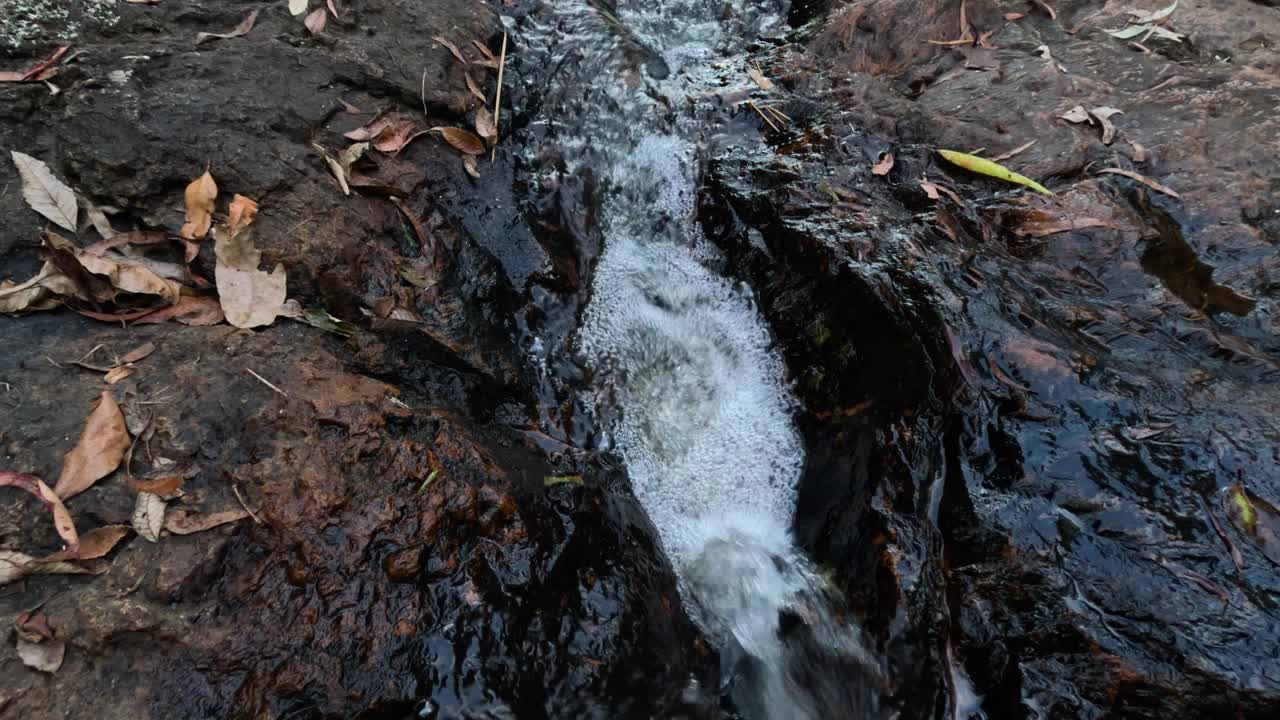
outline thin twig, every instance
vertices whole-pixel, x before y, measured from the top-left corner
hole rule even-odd
[[[260,525],[264,525],[265,524],[246,503],[237,485],[233,483],[233,491],[241,505],[255,522]]]
[[[491,162],[496,161],[496,145],[499,135],[498,130],[500,123],[500,114],[507,45],[507,34],[504,29],[503,43],[501,49],[500,62],[495,103],[493,115],[494,116],[495,146],[492,150],[491,155]]]
[[[754,101],[748,101],[748,105],[776,132],[780,132],[779,128],[761,109]]]
[[[427,104],[425,97],[425,83],[427,76],[427,71],[425,68],[422,75],[420,95],[425,117],[428,113]]]
[[[246,371],[274,391],[287,398],[288,398],[288,394],[252,370],[246,367]]]

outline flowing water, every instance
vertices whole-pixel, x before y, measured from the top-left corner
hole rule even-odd
[[[745,45],[780,36],[785,29],[785,2],[757,0],[726,5],[705,0],[666,0],[602,7],[601,0],[561,0],[526,18],[520,34],[530,54],[555,69],[537,118],[543,153],[555,152],[557,177],[591,174],[599,185],[598,229],[603,242],[581,327],[569,345],[587,371],[576,389],[582,407],[607,429],[595,437],[595,446],[619,455],[676,571],[686,603],[721,651],[724,688],[739,713],[754,720],[770,718],[869,717],[875,666],[816,570],[792,542],[791,525],[805,450],[792,418],[796,403],[785,381],[785,370],[748,288],[718,273],[718,252],[700,233],[694,205],[706,148],[724,141],[727,98],[749,83],[742,57]]]

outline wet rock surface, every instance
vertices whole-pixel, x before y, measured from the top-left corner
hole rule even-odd
[[[137,479],[178,471],[186,479],[169,512],[251,509],[255,517],[189,536],[165,532],[157,543],[131,534],[104,560],[105,576],[36,576],[0,588],[0,613],[7,618],[39,606],[68,649],[63,667],[49,676],[22,667],[7,629],[0,661],[0,715],[7,717],[180,717],[309,718],[678,716],[707,710],[690,681],[713,685],[715,660],[683,611],[669,564],[619,470],[584,453],[547,452],[528,437],[533,394],[515,338],[515,318],[528,278],[549,263],[511,200],[512,166],[506,147],[471,180],[455,151],[436,138],[421,138],[371,171],[390,190],[343,197],[313,142],[333,149],[381,108],[426,112],[428,125],[467,124],[478,106],[458,64],[434,36],[499,45],[503,26],[489,5],[461,0],[428,3],[385,1],[345,4],[320,36],[309,34],[283,3],[121,4],[111,27],[84,26],[70,39],[79,55],[59,68],[56,96],[42,83],[0,84],[0,146],[37,156],[96,204],[115,206],[114,225],[178,230],[185,184],[209,166],[225,194],[242,193],[261,203],[254,235],[268,268],[279,261],[289,272],[289,296],[358,326],[349,339],[281,319],[264,331],[177,325],[119,327],[63,311],[0,320],[8,350],[0,357],[3,467],[53,480],[102,386],[102,375],[68,363],[97,348],[90,360],[117,357],[150,340],[158,349],[112,389],[138,439],[129,466],[68,502],[80,530],[132,520]],[[38,268],[42,224],[23,202],[17,172],[6,162],[0,172],[4,277],[22,279]],[[61,546],[45,511],[28,496],[5,488],[0,503],[0,547],[42,554]],[[254,29],[243,37],[194,45],[197,32],[226,32],[250,10],[260,10]],[[387,191],[422,219],[427,242],[419,243]],[[18,68],[48,54],[36,39],[6,62]],[[581,474],[588,482],[544,488],[545,476]],[[507,97],[520,98],[520,75],[509,67]],[[212,242],[195,263],[212,268]]]
[[[1141,51],[1100,31],[1122,25],[1128,3],[1050,2],[964,3],[975,37],[963,46],[927,43],[960,36],[959,1],[795,2],[793,43],[752,48],[792,123],[772,134],[748,108],[725,102],[725,128],[698,209],[730,272],[750,282],[789,365],[808,457],[795,524],[798,543],[831,574],[885,664],[885,707],[904,717],[1076,718],[1095,717],[1273,717],[1280,707],[1277,567],[1229,519],[1221,488],[1240,481],[1262,498],[1280,499],[1275,452],[1276,372],[1275,291],[1278,11],[1265,2],[1183,0],[1172,20],[1185,42],[1151,41]],[[348,339],[282,320],[268,330],[101,324],[66,311],[2,320],[0,462],[5,468],[54,478],[102,386],[100,374],[68,364],[93,350],[120,355],[149,340],[159,349],[113,390],[141,437],[129,470],[140,477],[181,468],[184,493],[169,508],[210,513],[247,506],[257,516],[198,534],[125,539],[101,576],[37,576],[0,588],[0,617],[41,607],[69,646],[63,668],[49,676],[24,668],[7,635],[0,659],[0,717],[714,717],[717,658],[687,618],[654,532],[611,459],[572,450],[593,434],[569,406],[555,409],[522,358],[530,327],[568,348],[600,245],[592,173],[557,174],[554,155],[518,160],[503,147],[472,181],[451,149],[432,137],[416,141],[378,171],[427,228],[422,246],[386,197],[341,194],[312,143],[332,148],[382,107],[426,112],[431,124],[464,124],[477,107],[459,67],[432,35],[497,44],[503,29],[493,3],[374,0],[345,6],[318,37],[273,2],[247,36],[194,46],[196,32],[227,32],[257,3],[119,4],[110,20],[89,18],[85,1],[67,38],[37,33],[4,42],[10,66],[28,66],[61,41],[80,50],[49,87],[0,83],[0,147],[35,154],[96,203],[117,206],[116,225],[178,229],[184,185],[209,165],[227,194],[240,191],[262,203],[256,236],[267,262],[289,269],[289,295],[359,326]],[[39,267],[40,222],[24,205],[13,167],[0,161],[0,255],[5,277],[24,278]],[[36,501],[8,488],[0,496],[0,548],[51,553],[61,542]],[[1003,153],[1037,141],[1004,163],[1059,193],[1043,200],[943,164],[935,147]],[[136,493],[123,470],[68,503],[80,530],[130,521]],[[547,139],[520,111],[536,112],[546,70],[512,62],[507,93],[522,143]],[[1096,126],[1057,119],[1075,105],[1120,107],[1110,146]],[[1106,225],[1037,236],[1035,226],[1083,216]],[[1133,170],[1178,191],[1172,198],[1104,168]],[[556,176],[522,206],[528,176]],[[588,482],[545,488],[543,477],[577,473]],[[550,376],[578,373],[573,362],[552,356]],[[885,151],[897,159],[886,177],[870,173]],[[922,176],[956,194],[931,198]],[[519,16],[538,4],[518,1],[501,10]]]
[[[795,44],[774,52],[768,70],[787,91],[783,109],[798,121],[770,145],[729,150],[714,162],[701,216],[736,271],[756,286],[808,407],[809,466],[796,521],[799,540],[840,576],[890,664],[891,696],[905,717],[968,716],[979,698],[987,717],[1266,717],[1280,709],[1280,678],[1274,674],[1276,567],[1229,520],[1223,489],[1239,481],[1266,498],[1280,495],[1275,459],[1276,343],[1272,317],[1274,233],[1269,224],[1276,165],[1255,152],[1280,137],[1273,113],[1275,53],[1264,39],[1280,34],[1280,15],[1247,3],[1181,3],[1173,23],[1187,42],[1153,42],[1145,54],[1100,31],[1124,25],[1123,4],[1055,3],[1056,20],[1022,3],[966,3],[974,40],[961,48],[927,43],[960,37],[960,3],[889,2],[838,3]],[[944,163],[932,149],[1010,151],[1034,139],[1036,143],[1005,163],[1059,193],[1051,199],[1032,198]],[[1100,128],[1056,119],[1076,104],[1118,107],[1116,140],[1104,145]],[[1107,226],[1039,235],[1033,222],[1095,218]],[[1176,190],[1175,199],[1100,168],[1132,170]],[[885,151],[897,157],[887,177],[870,173]],[[922,177],[955,191],[930,199]],[[1005,11],[1030,13],[1010,23]],[[1243,554],[1238,570],[1229,543]]]

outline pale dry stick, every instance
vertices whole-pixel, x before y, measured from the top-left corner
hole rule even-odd
[[[427,76],[427,71],[425,68],[422,76],[420,93],[424,114],[424,116],[428,115],[427,103],[425,99],[425,83]]]
[[[265,524],[246,503],[237,485],[233,483],[233,491],[241,505],[255,522],[260,525]]]
[[[494,111],[494,136],[495,146],[492,150],[491,155],[491,162],[496,162],[496,145],[499,136],[498,131],[500,123],[500,113],[507,46],[507,34],[504,29],[503,43],[501,49],[500,62]]]
[[[246,367],[247,372],[271,389],[285,397],[288,398],[288,394],[252,370]]]
[[[772,115],[781,123],[785,124],[791,121],[791,118],[774,107],[770,105],[761,106]]]
[[[754,101],[749,101],[748,104],[775,132],[780,132],[780,130],[776,124],[766,115]]]

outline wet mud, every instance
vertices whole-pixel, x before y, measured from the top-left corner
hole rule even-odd
[[[964,2],[976,39],[966,46],[929,44],[960,35],[960,1],[818,0],[791,4],[789,41],[743,48],[777,86],[767,97],[792,120],[777,133],[745,106],[724,102],[697,208],[704,233],[723,250],[726,272],[749,283],[785,359],[807,456],[793,533],[845,598],[842,618],[861,627],[884,666],[884,715],[908,718],[1274,717],[1280,710],[1279,570],[1231,520],[1223,488],[1241,482],[1259,497],[1279,502],[1275,298],[1280,10],[1264,2],[1183,0],[1172,20],[1186,42],[1150,41],[1142,52],[1100,31],[1121,25],[1128,3],[1059,2]],[[353,2],[315,38],[279,2],[264,10],[249,36],[194,47],[196,32],[229,30],[251,6],[236,2],[119,4],[115,21],[85,20],[53,96],[44,85],[0,83],[0,147],[34,154],[95,202],[119,207],[116,224],[178,229],[184,185],[209,164],[225,189],[260,201],[257,238],[266,260],[289,268],[289,294],[359,327],[349,339],[283,320],[267,330],[102,324],[66,311],[0,319],[0,467],[54,478],[103,382],[69,362],[92,350],[121,354],[149,340],[159,349],[112,392],[148,439],[130,468],[138,477],[179,466],[186,478],[177,507],[209,512],[248,506],[258,516],[200,534],[125,539],[101,576],[36,576],[0,587],[0,617],[40,607],[69,646],[63,668],[50,676],[24,668],[7,634],[0,656],[0,717],[468,718],[473,717],[735,717],[718,696],[720,659],[683,608],[674,573],[615,456],[587,451],[601,432],[564,389],[585,381],[570,348],[601,249],[598,177],[559,171],[555,131],[535,122],[553,68],[511,62],[505,99],[513,137],[473,181],[444,143],[418,140],[381,169],[386,182],[423,220],[431,243],[418,245],[387,198],[339,192],[311,143],[333,146],[366,120],[341,106],[426,112],[433,124],[463,123],[477,107],[452,57],[431,36],[501,43],[503,13],[518,20],[540,3]],[[40,222],[25,206],[12,165],[0,164],[0,277],[22,279],[39,267]],[[54,552],[60,540],[38,503],[7,488],[0,497],[0,548]],[[1043,200],[945,164],[934,148],[1002,154],[1036,140],[1005,163],[1058,193]],[[135,494],[122,471],[68,503],[81,529],[130,521]],[[1120,107],[1110,146],[1096,126],[1057,119],[1075,105]],[[3,50],[7,68],[43,58],[52,39],[38,35]],[[1105,225],[1038,236],[1035,224],[1084,217]],[[1171,197],[1106,169],[1132,170],[1177,191]],[[546,488],[544,477],[576,474],[587,482]],[[539,369],[525,360],[539,342],[552,349]],[[885,151],[896,156],[887,176],[870,173]],[[921,177],[955,192],[932,199]]]

